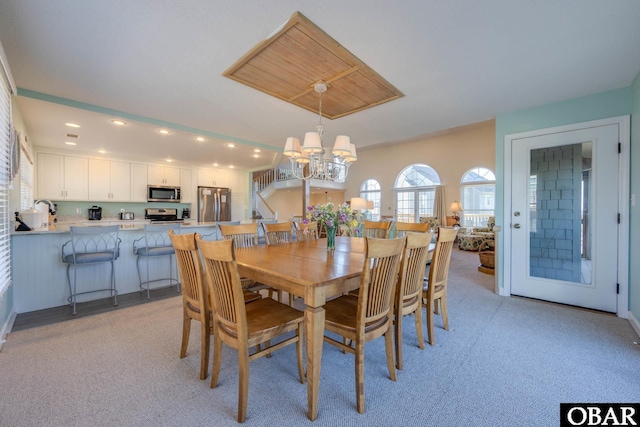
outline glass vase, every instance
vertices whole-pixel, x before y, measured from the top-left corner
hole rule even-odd
[[[336,227],[326,227],[327,243],[327,249],[329,250],[333,250],[335,249],[335,245]]]

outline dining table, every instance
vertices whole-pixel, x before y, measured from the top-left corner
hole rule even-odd
[[[239,275],[287,292],[303,299],[305,305],[304,310],[306,349],[306,363],[308,403],[307,417],[314,421],[318,415],[319,385],[325,324],[325,311],[323,307],[327,300],[359,287],[365,256],[365,238],[338,236],[335,239],[335,249],[328,251],[326,238],[275,245],[235,249]]]

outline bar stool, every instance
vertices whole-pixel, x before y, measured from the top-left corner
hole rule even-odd
[[[146,290],[148,300],[150,297],[150,284],[155,282],[168,281],[168,285],[177,284],[177,292],[181,292],[177,276],[173,279],[173,267],[172,256],[176,255],[167,231],[172,230],[175,234],[179,234],[180,224],[176,224],[160,225],[145,225],[144,232],[144,236],[133,241],[133,252],[137,257],[136,263],[139,279],[140,292]],[[149,269],[150,259],[156,257],[161,257],[163,256],[169,256],[169,277],[151,279]],[[146,281],[143,281],[140,266],[140,260],[146,259]]]
[[[62,245],[62,261],[67,263],[67,274],[70,296],[67,300],[73,308],[73,315],[76,315],[76,304],[78,295],[96,292],[109,292],[114,301],[114,305],[117,305],[117,293],[115,279],[115,266],[114,262],[119,256],[119,245],[121,241],[118,236],[119,226],[92,227],[86,227],[70,226],[71,239]],[[109,288],[96,289],[77,293],[77,268],[82,266],[102,264],[103,263],[111,263],[111,270]],[[73,287],[71,282],[70,269],[74,266]]]

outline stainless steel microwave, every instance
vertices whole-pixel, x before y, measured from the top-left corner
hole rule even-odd
[[[148,202],[170,202],[179,203],[181,199],[181,191],[180,187],[168,186],[162,186],[148,185],[147,198]]]

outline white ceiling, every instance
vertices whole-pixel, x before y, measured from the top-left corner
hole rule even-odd
[[[269,168],[277,159],[287,136],[299,136],[315,128],[317,115],[221,76],[223,71],[287,20],[297,10],[303,14],[404,93],[405,97],[340,119],[324,120],[326,141],[332,141],[338,133],[349,135],[359,150],[372,146],[410,140],[438,131],[490,119],[499,114],[630,85],[640,69],[640,2],[636,0],[482,0],[417,0],[413,1],[361,0],[275,0],[260,2],[249,0],[184,0],[173,2],[150,0],[1,0],[0,5],[0,37],[19,91],[18,104],[34,145],[67,150],[65,134],[70,131],[79,135],[75,150],[89,154],[104,148],[107,156],[157,163],[169,158],[186,165],[209,166],[214,162],[249,169]],[[129,123],[125,128],[112,126],[111,118],[122,117]],[[166,137],[156,132],[161,127],[169,127],[173,133]],[[65,127],[64,122],[75,122],[83,126],[76,130]],[[262,148],[261,159],[252,158],[253,148]],[[239,143],[234,150],[224,146],[225,140]],[[208,139],[202,144],[193,140],[198,133]]]

